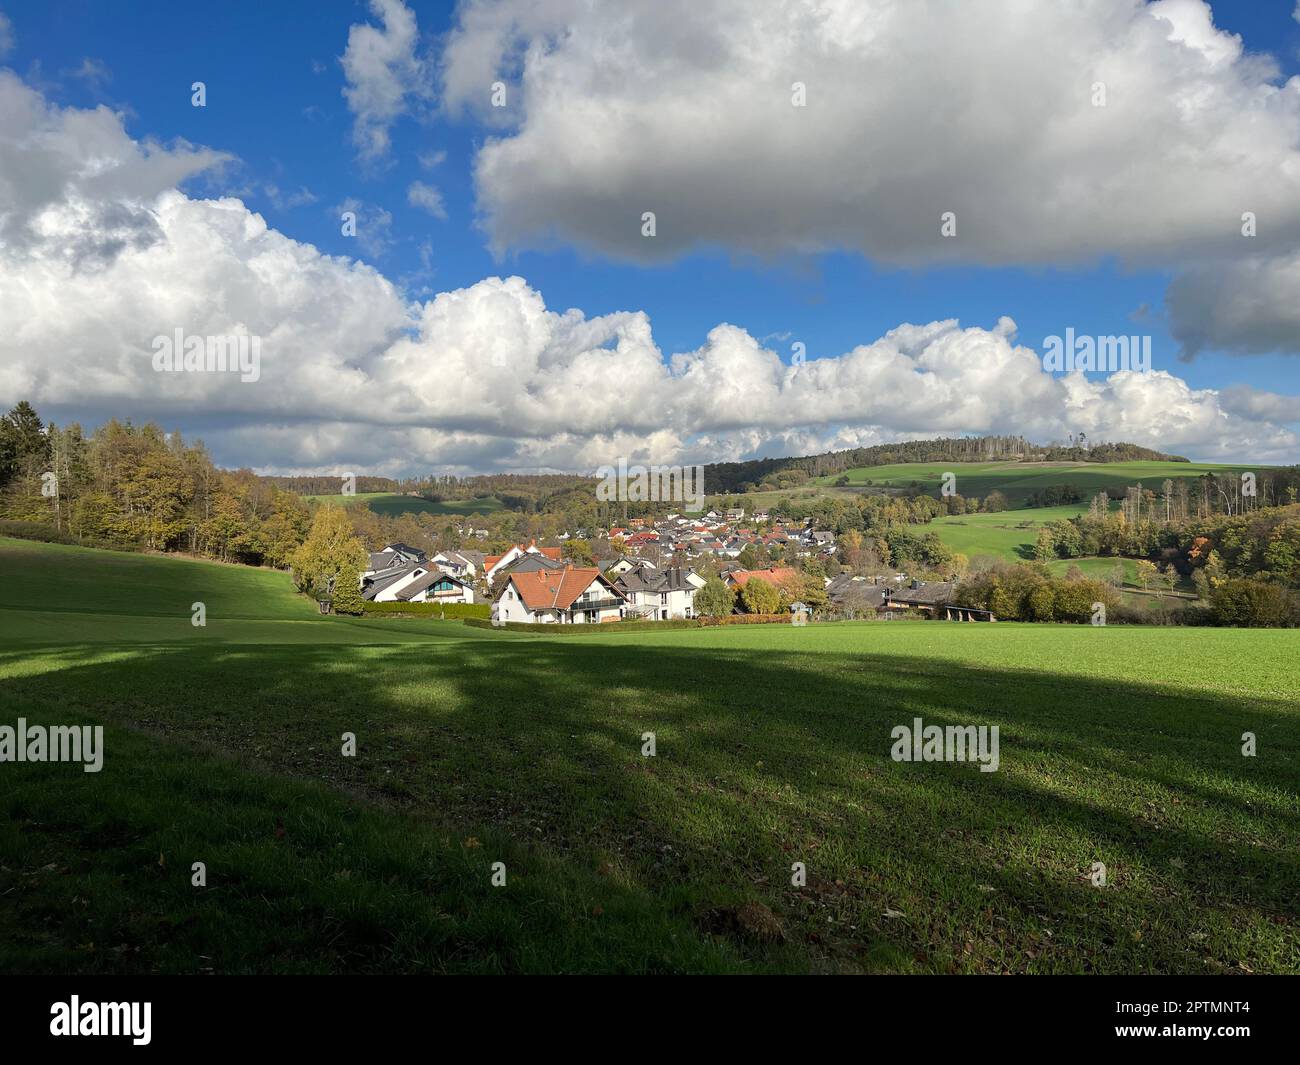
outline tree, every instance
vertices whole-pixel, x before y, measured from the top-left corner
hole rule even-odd
[[[1274,627],[1295,625],[1300,614],[1294,595],[1279,586],[1249,579],[1240,578],[1225,581],[1215,588],[1211,601],[1212,610],[1217,624],[1246,627]]]
[[[1051,529],[1045,526],[1039,529],[1034,550],[1034,558],[1038,561],[1048,561],[1056,558],[1056,541]]]
[[[325,504],[317,511],[307,538],[294,554],[292,563],[295,581],[300,589],[320,598],[336,596],[345,583],[357,583],[367,561],[367,554],[361,541],[353,535],[352,528],[344,508]]]
[[[730,615],[734,608],[735,597],[733,592],[718,576],[712,576],[707,580],[705,585],[697,591],[694,600],[695,611],[698,615],[708,617],[722,617]]]
[[[741,600],[747,612],[753,614],[774,614],[779,610],[781,599],[780,592],[771,584],[759,577],[751,577],[745,584],[741,592]]]
[[[992,490],[984,499],[982,505],[982,510],[989,513],[1006,511],[1008,505],[1006,498],[999,490]]]
[[[744,569],[753,569],[757,567],[758,561],[757,555],[752,545],[746,545],[740,553],[737,560]]]
[[[356,579],[348,579],[346,573],[340,574],[334,591],[333,600],[335,613],[358,616],[364,613],[364,598],[361,592],[359,574],[359,570]]]
[[[1152,581],[1156,579],[1158,573],[1157,566],[1152,562],[1144,559],[1136,561],[1137,578],[1143,589],[1147,590]]]
[[[562,557],[577,566],[590,566],[594,564],[594,558],[590,543],[584,539],[569,539],[562,546]]]

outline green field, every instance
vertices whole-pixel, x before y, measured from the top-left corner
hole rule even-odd
[[[468,500],[433,502],[420,497],[394,493],[358,493],[351,495],[315,495],[305,497],[314,501],[347,506],[364,504],[377,514],[394,517],[406,514],[459,515],[463,516],[485,514],[502,509],[502,504],[497,498],[491,497]]]
[[[1010,560],[1031,559],[1039,528],[1043,525],[1057,520],[1067,520],[1087,511],[1085,503],[1062,506],[948,516],[934,519],[922,530],[936,532],[947,547],[972,559],[984,555]]]
[[[513,635],[449,622],[323,618],[275,572],[0,540],[0,724],[104,724],[105,768],[95,775],[68,764],[0,763],[0,970],[15,972],[1181,972],[1300,972],[1300,680],[1298,631],[893,623],[737,627],[558,638]],[[890,760],[890,729],[917,716],[936,724],[999,725],[1001,769]],[[357,758],[339,756],[342,733],[357,734]],[[193,601],[208,604],[207,627],[189,624]],[[1258,757],[1240,755],[1242,732],[1257,734]],[[1086,882],[1094,861],[1106,864],[1107,887]],[[193,862],[206,862],[207,887],[191,886]],[[790,886],[793,862],[806,863],[807,886]],[[657,757],[641,756],[644,732],[656,733]],[[491,886],[493,862],[505,863],[506,885]]]
[[[945,472],[954,473],[957,494],[982,498],[995,489],[1002,492],[1013,506],[1024,503],[1032,493],[1062,484],[1074,484],[1088,497],[1106,489],[1120,490],[1139,483],[1158,492],[1165,479],[1194,478],[1209,473],[1238,475],[1243,471],[1260,472],[1268,467],[1149,461],[1103,463],[998,461],[986,463],[934,462],[855,468],[842,474],[820,478],[816,483],[831,486],[841,476],[847,476],[851,487],[902,488],[918,484],[928,492],[938,492]]]

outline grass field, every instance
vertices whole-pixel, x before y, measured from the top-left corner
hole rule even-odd
[[[60,972],[697,971],[716,972],[1300,972],[1300,669],[1300,632],[905,623],[741,627],[551,638],[479,630],[449,622],[320,618],[278,573],[0,540],[0,723],[103,724],[106,756],[98,775],[68,764],[0,763],[0,970]],[[890,760],[890,729],[919,715],[928,723],[1000,726],[1001,770]],[[207,627],[190,625],[190,602],[208,603]],[[1086,882],[1092,862],[1106,864],[1108,887]],[[1242,732],[1258,735],[1258,757],[1240,755]],[[807,863],[807,886],[790,886],[791,863]],[[356,733],[357,757],[340,757],[342,733]],[[191,886],[193,862],[206,862],[207,887]],[[641,756],[644,732],[656,733],[657,756]],[[491,886],[493,862],[505,863],[506,886]]]
[[[317,495],[305,497],[315,501],[347,506],[364,504],[377,514],[388,516],[398,516],[405,514],[459,515],[465,516],[490,513],[502,509],[502,503],[493,497],[469,500],[433,502],[419,497],[395,493],[358,493],[351,495]]]
[[[938,492],[945,472],[954,473],[957,493],[982,498],[995,489],[1003,493],[1013,506],[1023,504],[1032,493],[1061,484],[1074,484],[1088,497],[1106,489],[1121,489],[1139,483],[1158,492],[1165,479],[1194,478],[1209,473],[1238,475],[1245,471],[1259,472],[1267,467],[1233,466],[1215,464],[1141,461],[1112,463],[1032,462],[956,463],[952,462],[912,463],[850,469],[843,474],[818,479],[818,484],[831,485],[841,476],[848,476],[850,485],[900,488],[918,484],[928,492]]]
[[[1031,558],[1040,526],[1055,521],[1069,519],[1087,511],[1085,503],[1061,506],[948,516],[933,520],[921,530],[936,532],[947,547],[970,558],[985,555],[1016,561]]]

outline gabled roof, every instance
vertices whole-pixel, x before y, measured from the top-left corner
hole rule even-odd
[[[694,589],[687,579],[689,570],[676,566],[658,572],[632,571],[622,575],[615,582],[616,586],[630,592],[662,592]]]
[[[440,570],[434,569],[402,589],[397,595],[398,600],[408,601],[420,592],[425,590],[442,581],[450,582],[464,588],[464,583],[455,577]]]
[[[386,545],[384,550],[397,552],[410,557],[418,561],[424,561],[427,557],[425,553],[421,550],[399,542]]]
[[[890,596],[890,602],[915,605],[934,605],[947,602],[950,598],[955,587],[953,583],[939,582],[925,584],[920,587],[903,589],[895,592]]]
[[[743,588],[748,581],[753,578],[759,578],[775,586],[797,577],[798,573],[795,569],[787,567],[773,567],[768,569],[758,570],[745,570],[741,569],[730,571],[727,575],[737,586]]]
[[[372,600],[381,592],[395,583],[407,578],[418,569],[426,568],[428,563],[413,563],[391,568],[374,575],[363,590],[363,599]],[[435,568],[433,572],[442,575],[442,571]]]
[[[535,538],[526,545],[520,544],[513,545],[512,550],[517,550],[525,554],[538,554],[557,562],[562,560],[562,548],[556,547],[537,547]],[[484,556],[483,565],[485,569],[491,569],[511,552],[507,551],[503,554]]]
[[[596,567],[579,567],[567,566],[560,570],[541,570],[525,573],[511,572],[505,587],[514,586],[525,606],[532,611],[547,609],[570,609],[575,600],[596,580],[609,588],[612,597],[622,599],[623,595],[614,588]]]

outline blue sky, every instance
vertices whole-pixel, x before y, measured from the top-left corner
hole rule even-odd
[[[181,184],[191,199],[234,194],[282,234],[333,255],[364,259],[415,302],[498,275],[520,274],[554,312],[577,307],[589,318],[621,311],[645,311],[664,355],[695,350],[718,323],[733,323],[787,361],[793,340],[804,342],[809,359],[838,356],[900,325],[952,319],[991,330],[1003,314],[1017,321],[1019,343],[1038,348],[1044,337],[1071,326],[1080,333],[1152,334],[1155,363],[1197,390],[1237,385],[1285,396],[1300,392],[1295,350],[1247,354],[1219,351],[1212,342],[1191,361],[1181,361],[1165,313],[1165,292],[1183,264],[1175,255],[1137,264],[1131,247],[1065,262],[1072,256],[1031,256],[1032,262],[898,265],[852,247],[801,253],[786,247],[767,254],[720,239],[655,262],[636,262],[563,235],[541,247],[524,238],[494,255],[474,161],[485,144],[512,134],[466,109],[446,108],[432,72],[428,97],[410,99],[390,124],[391,149],[375,160],[362,158],[352,137],[356,115],[344,98],[343,54],[351,27],[380,21],[364,2],[298,2],[206,4],[76,2],[26,3],[0,2],[12,26],[14,44],[4,62],[49,103],[75,112],[102,105],[120,113],[125,131],[135,142],[190,143],[232,155],[224,166],[204,169]],[[1217,29],[1240,35],[1248,52],[1268,53],[1277,65],[1276,85],[1300,71],[1300,27],[1290,0],[1213,3]],[[433,72],[458,16],[455,4],[412,1],[419,29],[418,51]],[[339,208],[359,202],[360,225],[385,243],[367,248],[340,233]],[[407,201],[413,181],[436,187],[446,209],[442,219]],[[197,79],[207,84],[208,106],[191,107],[190,84]],[[381,235],[369,228],[383,210],[392,216]],[[775,439],[753,446],[774,453],[787,441]],[[753,172],[738,171],[733,178],[743,188]]]

